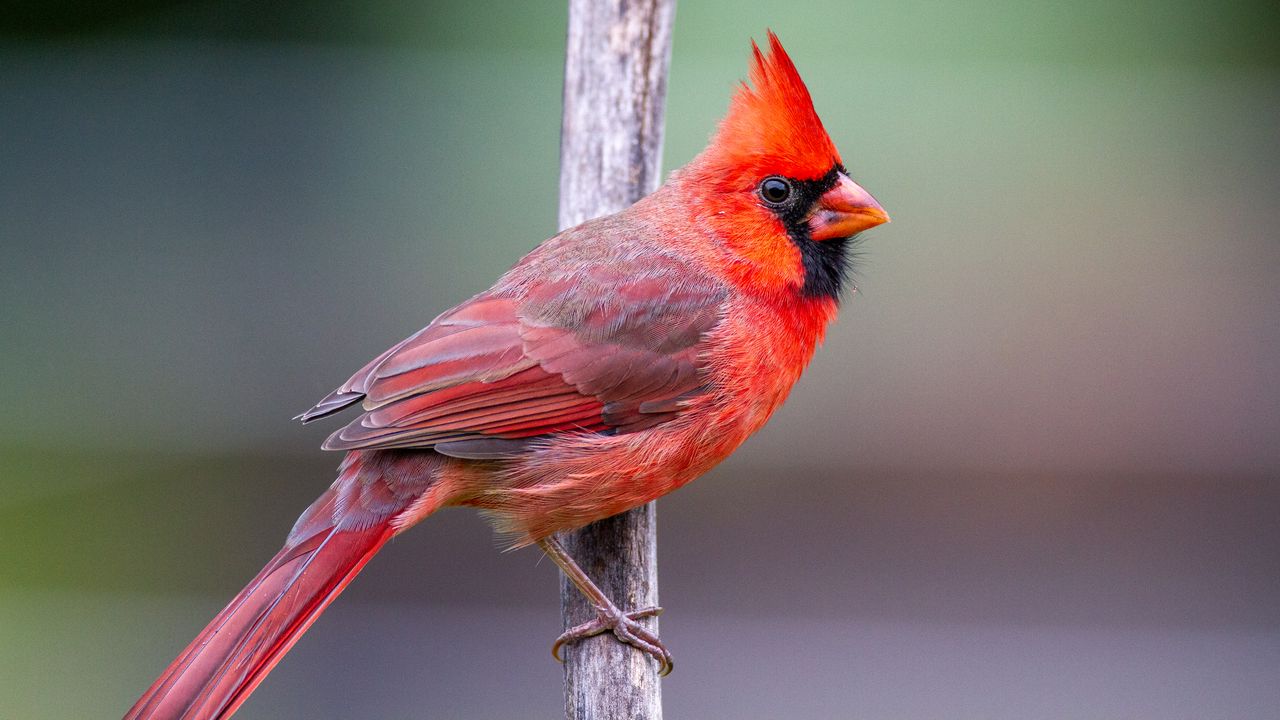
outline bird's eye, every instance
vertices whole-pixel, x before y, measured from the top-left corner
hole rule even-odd
[[[783,203],[790,197],[792,190],[790,182],[780,177],[770,177],[762,181],[759,187],[759,191],[762,198],[768,203],[775,205]]]

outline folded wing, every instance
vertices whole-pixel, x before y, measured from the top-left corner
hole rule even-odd
[[[305,422],[323,417],[361,401],[364,413],[326,440],[325,449],[398,448],[431,448],[448,455],[477,459],[507,457],[522,452],[536,439],[563,432],[625,433],[651,427],[678,416],[686,401],[703,390],[699,350],[704,337],[718,322],[726,292],[714,282],[656,264],[633,273],[622,267],[604,268],[521,288],[519,292],[490,291],[440,316],[431,325],[380,355],[300,418]]]

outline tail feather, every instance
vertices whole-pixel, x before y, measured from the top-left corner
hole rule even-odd
[[[123,720],[223,720],[230,717],[325,609],[391,537],[438,508],[449,496],[443,485],[437,485],[441,456],[422,452],[376,451],[348,453],[342,463],[337,481],[298,518],[283,547],[260,573],[214,618],[130,709]],[[412,510],[412,517],[406,521],[402,514]]]
[[[286,545],[176,659],[127,713],[124,720],[214,720],[230,716],[316,619],[395,532],[388,521],[355,530],[300,522]],[[298,530],[317,530],[301,538]],[[330,498],[323,497],[315,505],[325,504]]]

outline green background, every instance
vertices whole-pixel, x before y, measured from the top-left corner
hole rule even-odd
[[[773,28],[787,45],[853,175],[893,214],[894,224],[868,232],[858,286],[806,376],[769,427],[714,473],[660,503],[663,636],[679,663],[663,690],[671,718],[1267,718],[1280,700],[1280,311],[1280,47],[1275,3],[820,2],[748,4],[686,1],[677,11],[663,167],[676,168],[702,148],[746,67],[748,40]],[[0,364],[6,384],[0,443],[0,718],[116,717],[276,548],[296,515],[329,481],[338,458],[315,449],[333,425],[288,422],[368,359],[491,280],[554,229],[565,11],[561,3],[23,2],[0,7]],[[546,652],[559,626],[554,568],[531,551],[499,554],[482,520],[449,510],[389,546],[242,709],[241,718],[556,718],[561,674]]]

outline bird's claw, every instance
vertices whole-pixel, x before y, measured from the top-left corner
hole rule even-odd
[[[552,648],[552,655],[558,662],[565,662],[559,651],[566,644],[611,631],[619,641],[632,646],[654,657],[659,663],[659,676],[667,676],[673,668],[673,659],[671,653],[665,648],[656,634],[650,631],[637,621],[645,618],[659,616],[664,609],[660,607],[649,607],[625,613],[615,608],[598,608],[598,619],[571,628],[557,638]]]

